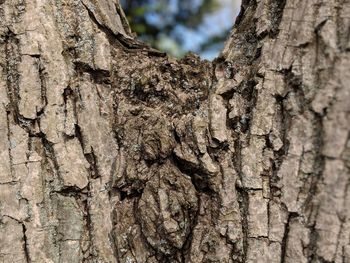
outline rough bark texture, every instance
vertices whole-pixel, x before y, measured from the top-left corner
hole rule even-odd
[[[113,0],[0,0],[0,262],[149,262],[350,262],[350,86],[350,2],[346,0],[243,0],[241,13],[220,57],[211,64],[191,54],[177,61],[132,39],[130,30],[118,2]]]

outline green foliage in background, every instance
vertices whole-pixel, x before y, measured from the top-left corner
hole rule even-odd
[[[185,42],[183,35],[184,32],[190,30],[195,33],[204,29],[200,27],[203,23],[206,16],[216,11],[220,8],[219,0],[122,0],[121,2],[132,29],[136,33],[138,37],[152,45],[152,46],[178,57],[182,56],[185,52],[184,48]],[[204,41],[202,41],[194,51],[199,53],[203,52],[224,41],[227,31],[221,32],[217,35],[211,36]]]

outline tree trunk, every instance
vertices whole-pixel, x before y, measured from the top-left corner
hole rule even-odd
[[[0,262],[109,262],[139,262],[350,262],[350,52],[350,0],[245,0],[235,26],[219,58],[211,63],[191,54],[180,60],[175,60],[134,40],[119,4],[116,0],[0,0],[0,224]]]

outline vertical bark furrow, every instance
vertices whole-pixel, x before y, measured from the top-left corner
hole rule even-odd
[[[27,241],[26,230],[25,224],[22,224],[23,232],[23,248],[25,255],[26,261],[27,263],[31,263],[30,255],[29,254]]]

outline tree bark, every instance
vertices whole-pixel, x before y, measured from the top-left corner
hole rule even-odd
[[[350,86],[350,0],[245,0],[233,30],[220,56],[212,63],[191,54],[180,60],[173,59],[133,39],[128,24],[117,0],[0,0],[0,262],[149,262],[350,262]]]

